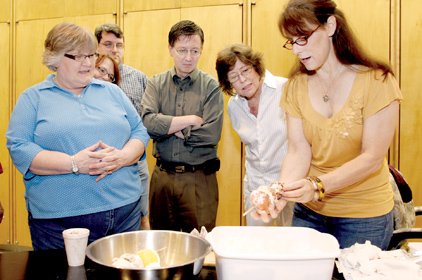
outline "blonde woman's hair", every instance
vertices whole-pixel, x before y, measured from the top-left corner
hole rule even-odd
[[[59,23],[50,30],[46,38],[44,43],[43,64],[47,66],[50,70],[55,71],[57,70],[59,63],[64,54],[73,51],[77,51],[78,53],[87,52],[87,54],[95,53],[97,48],[97,42],[95,37],[89,30],[75,24],[63,22],[65,23]]]

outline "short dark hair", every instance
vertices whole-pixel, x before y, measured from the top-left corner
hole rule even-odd
[[[258,52],[254,52],[251,47],[243,44],[234,44],[219,52],[217,56],[216,65],[216,69],[220,86],[223,91],[227,94],[233,96],[234,94],[232,84],[228,80],[228,72],[232,70],[238,59],[246,65],[252,66],[257,73],[261,79],[265,74],[265,68],[262,56],[262,54]]]
[[[201,40],[201,45],[203,45],[204,41],[204,34],[202,29],[198,25],[193,22],[189,20],[182,20],[171,27],[171,28],[168,35],[168,41],[169,45],[173,47],[175,42],[177,41],[180,36],[188,36],[199,35],[199,36]]]
[[[123,31],[121,29],[117,24],[111,23],[106,23],[96,27],[95,32],[95,36],[97,39],[97,40],[99,44],[102,38],[102,32],[105,32],[114,34],[117,38],[121,38],[124,39]]]

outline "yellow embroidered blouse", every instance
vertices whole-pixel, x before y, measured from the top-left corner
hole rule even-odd
[[[401,100],[402,96],[398,85],[394,77],[390,74],[384,79],[380,71],[371,70],[357,73],[349,96],[342,109],[329,118],[324,117],[313,109],[308,93],[307,75],[301,74],[294,77],[286,85],[282,97],[281,104],[285,111],[291,115],[302,119],[305,137],[311,145],[312,157],[309,175],[318,176],[331,171],[358,156],[361,152],[363,125],[366,119],[387,106],[394,100]],[[335,217],[351,217],[355,218],[374,217],[386,214],[393,209],[393,195],[389,180],[388,166],[386,159],[381,168],[373,174],[359,182],[327,194],[322,202],[310,202],[305,205],[314,211],[323,215]]]

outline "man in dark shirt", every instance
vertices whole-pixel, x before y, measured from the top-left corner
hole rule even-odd
[[[207,74],[197,69],[197,65],[203,48],[204,36],[202,29],[191,21],[185,20],[179,22],[172,27],[169,33],[169,51],[174,61],[174,67],[153,77],[148,83],[141,105],[142,116],[143,122],[153,140],[153,154],[158,160],[151,177],[150,190],[150,221],[152,229],[165,229],[189,232],[195,228],[200,229],[203,225],[210,231],[215,225],[218,203],[218,186],[215,172],[219,170],[219,161],[217,157],[217,145],[220,139],[223,121],[224,100],[217,81]]]

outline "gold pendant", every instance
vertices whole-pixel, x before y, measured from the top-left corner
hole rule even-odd
[[[330,101],[329,100],[329,97],[326,93],[323,97],[323,101],[326,102]]]

